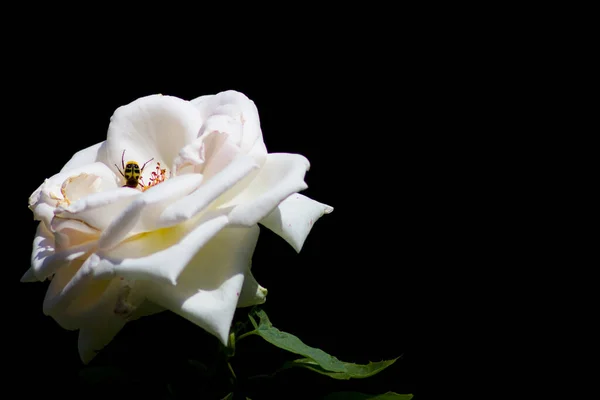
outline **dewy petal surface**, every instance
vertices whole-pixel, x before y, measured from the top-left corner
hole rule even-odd
[[[248,270],[260,231],[257,225],[250,228],[228,228],[221,231],[191,260],[182,273],[176,285],[154,281],[149,282],[147,296],[152,301],[182,316],[216,336],[226,345],[232,319],[244,281],[244,274]]]
[[[151,95],[138,99],[127,105],[120,107],[114,112],[109,125],[105,147],[108,167],[115,168],[114,164],[122,168],[122,154],[125,149],[125,163],[130,160],[137,161],[141,168],[146,161],[152,159],[142,174],[146,182],[157,161],[170,170],[181,148],[192,142],[197,136],[203,121],[195,106],[188,101],[173,96]]]
[[[304,243],[314,224],[320,217],[333,211],[333,207],[324,204],[311,199],[301,194],[295,193],[284,200],[268,215],[260,221],[260,223],[284,239],[299,253]]]

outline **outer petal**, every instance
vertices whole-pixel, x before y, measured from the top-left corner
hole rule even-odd
[[[88,307],[95,303],[108,284],[109,281],[95,280],[95,269],[99,259],[97,255],[91,254],[83,261],[82,257],[58,270],[51,281],[44,300],[43,309],[44,313],[54,317],[61,325],[67,329],[76,329],[76,321],[69,319],[74,314],[78,314],[80,310]],[[61,317],[66,317],[65,322],[61,322]],[[69,310],[73,311],[75,307],[76,312],[69,312]]]
[[[251,226],[266,217],[279,203],[292,194],[307,188],[304,177],[310,165],[307,159],[301,155],[282,153],[274,153],[268,155],[266,162],[256,177],[243,192],[228,202],[224,206],[235,206],[229,217],[232,225]]]
[[[22,277],[21,281],[42,281],[55,273],[60,268],[68,265],[72,262],[78,260],[86,255],[94,245],[94,242],[86,241],[75,245],[60,251],[56,251],[54,237],[52,233],[46,228],[44,224],[40,223],[38,227],[34,238],[30,270]]]
[[[188,222],[140,235],[121,243],[114,248],[102,250],[98,254],[101,258],[93,273],[99,277],[110,277],[116,274],[131,279],[143,279],[156,280],[169,285],[177,284],[179,275],[199,250],[227,225],[228,221],[227,214],[229,210],[221,210],[202,214]]]
[[[113,279],[110,284],[98,299],[91,310],[90,309],[81,324],[78,340],[78,347],[80,358],[84,364],[88,364],[100,350],[104,348],[124,326],[127,320],[114,312],[115,307],[121,287],[120,283],[118,279]]]
[[[262,304],[266,301],[266,297],[268,293],[267,289],[261,286],[256,280],[252,274],[250,268],[246,271],[242,290],[238,302],[237,307],[247,307],[255,305]]]
[[[150,308],[138,309],[141,304],[146,303],[143,291],[144,282],[138,283],[131,282],[121,279],[112,279],[109,285],[96,300],[93,306],[80,316],[81,325],[78,344],[80,356],[83,362],[87,364],[101,349],[105,347],[130,319],[132,313],[139,311],[136,316],[147,315],[157,311],[156,307],[149,312]]]
[[[245,273],[249,267],[259,234],[258,225],[250,228],[229,228],[222,231],[190,261],[180,278],[175,286],[154,281],[149,283],[147,295],[149,299],[182,316],[218,337],[226,345],[231,323],[242,287]]]
[[[93,241],[97,241],[100,236],[100,231],[80,221],[71,219],[54,218],[51,225],[51,229],[54,233],[54,246],[56,252],[60,252],[74,246],[78,246]]]
[[[112,190],[91,194],[65,207],[58,207],[55,211],[55,218],[72,219],[79,220],[100,231],[104,231],[111,223],[114,217],[118,215],[132,202],[141,195],[140,191],[125,187]]]
[[[83,166],[98,161],[98,152],[104,141],[88,147],[74,154],[70,160],[64,165],[60,172],[66,172]]]
[[[165,308],[147,299],[145,299],[131,314],[128,319],[128,321],[136,320],[145,316],[148,316],[165,311]]]
[[[39,280],[36,276],[32,267],[30,267],[24,274],[21,278],[19,282],[26,283],[38,282]]]
[[[154,157],[154,162],[160,161],[162,166],[170,170],[180,149],[193,141],[197,136],[203,121],[196,108],[189,102],[176,97],[159,95],[151,95],[138,99],[127,105],[118,108],[111,118],[107,134],[106,149],[107,164],[118,173],[113,164],[117,164],[121,168],[123,150],[125,150],[125,163],[129,160],[135,160],[141,165]],[[142,174],[147,181],[154,167],[151,162]]]
[[[275,208],[272,212],[260,221],[260,223],[284,239],[299,253],[304,243],[314,224],[320,217],[333,211],[333,207],[320,203],[300,194],[296,193],[288,197]]]
[[[50,284],[44,305],[46,314],[51,315],[63,328],[71,330],[79,329],[79,351],[82,361],[87,364],[101,349],[107,345],[129,320],[152,314],[164,310],[156,306],[152,307],[138,307],[145,303],[152,304],[145,300],[143,283],[137,285],[128,281],[118,278],[106,280],[94,279],[93,264],[88,261],[98,258],[92,256],[85,263],[73,264],[66,268],[60,270]]]
[[[71,178],[84,174],[99,178],[98,181],[92,181],[93,185],[88,187],[89,193],[106,190],[118,187],[118,180],[112,171],[102,163],[96,163],[75,167],[59,173],[44,181],[32,194],[29,199],[29,208],[34,212],[34,219],[44,222],[48,228],[54,215],[54,209],[60,205],[68,204],[65,200],[63,193],[63,184]]]
[[[222,197],[242,180],[258,167],[250,157],[241,155],[237,158],[211,179],[205,182],[193,193],[167,207],[161,214],[162,226],[169,226],[186,221],[208,208],[212,203],[216,201],[220,203]]]

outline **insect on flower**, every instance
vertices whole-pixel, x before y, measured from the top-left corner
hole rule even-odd
[[[123,187],[137,188],[139,184],[143,190],[145,187],[141,174],[148,163],[155,158],[152,158],[144,163],[141,169],[138,163],[132,160],[127,162],[126,165],[124,161],[124,156],[125,150],[123,150],[122,157],[122,167],[124,172],[115,164],[118,170],[125,179],[127,181]]]

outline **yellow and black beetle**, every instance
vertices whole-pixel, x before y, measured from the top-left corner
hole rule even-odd
[[[141,174],[148,163],[155,158],[152,158],[144,163],[141,169],[137,162],[133,160],[129,161],[125,164],[124,160],[124,156],[125,150],[123,150],[122,157],[122,167],[124,172],[115,164],[117,168],[126,181],[125,185],[123,187],[137,188],[139,184],[143,190],[144,186]]]

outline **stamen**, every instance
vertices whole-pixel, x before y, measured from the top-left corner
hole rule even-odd
[[[144,191],[163,182],[167,179],[166,176],[166,169],[161,169],[160,166],[160,162],[157,162],[155,169],[156,170],[151,173],[151,176],[149,180],[149,183],[143,187],[142,191]]]

